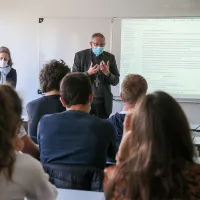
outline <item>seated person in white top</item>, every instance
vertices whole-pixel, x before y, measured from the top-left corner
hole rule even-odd
[[[21,154],[15,151],[15,143],[21,124],[20,118],[22,110],[21,102],[17,94],[16,94],[15,105],[18,105],[19,116],[15,111],[13,105],[14,104],[13,100],[7,92],[6,88],[11,86],[0,85],[0,147],[0,199],[5,200],[24,200],[25,196],[29,200],[55,200],[57,196],[57,192],[55,187],[48,182],[48,176],[44,172],[42,167],[39,162],[30,156],[25,154]],[[12,92],[16,93],[14,90]]]

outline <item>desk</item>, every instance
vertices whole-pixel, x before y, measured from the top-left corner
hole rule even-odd
[[[190,126],[190,130],[192,131],[196,131],[197,129],[200,125],[198,124],[189,124]]]
[[[192,136],[194,136],[194,141],[193,139],[194,144],[199,145],[200,145],[200,126],[198,126],[196,130],[194,131],[196,132],[192,132]]]
[[[62,189],[58,189],[57,187],[58,195],[57,200],[105,200],[104,193],[102,192],[94,192],[86,191],[76,190]],[[26,200],[27,200],[27,198],[23,199]]]
[[[200,125],[199,125],[196,130],[196,132],[200,132]],[[199,133],[199,135],[200,135],[200,134]]]
[[[102,192],[97,192],[83,191],[77,190],[61,189],[57,189],[58,193],[58,196],[57,200],[105,200],[104,195],[104,193]]]

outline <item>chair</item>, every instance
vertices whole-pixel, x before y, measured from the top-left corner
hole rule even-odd
[[[70,165],[52,164],[46,163],[42,165],[45,171],[50,177],[50,182],[56,186],[57,188],[70,189],[84,190],[91,191],[96,191],[100,192],[103,191],[103,184],[104,174],[103,169],[99,169],[94,167],[89,166],[75,165]]]

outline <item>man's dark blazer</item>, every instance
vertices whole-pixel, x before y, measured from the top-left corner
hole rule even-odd
[[[103,75],[103,86],[104,100],[107,114],[110,115],[112,111],[113,100],[113,96],[112,94],[110,85],[116,86],[119,82],[119,72],[117,68],[115,57],[114,55],[105,51],[104,51],[102,55],[102,59],[106,64],[108,60],[109,62],[109,66],[110,74],[109,76]],[[91,49],[87,49],[76,53],[75,55],[74,62],[72,70],[74,72],[83,72],[87,75],[88,75],[87,72],[91,64],[92,60],[92,51]],[[95,76],[96,75],[91,75],[90,78],[92,83],[94,82]]]

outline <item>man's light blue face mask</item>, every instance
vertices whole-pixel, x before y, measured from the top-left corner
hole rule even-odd
[[[96,36],[98,37],[94,37],[91,42],[90,42],[93,53],[97,56],[99,56],[104,52],[104,48],[106,43],[105,44],[105,39],[106,38],[102,37]]]
[[[92,49],[94,54],[97,56],[101,55],[103,53],[104,49],[104,47],[93,47],[93,49]]]

